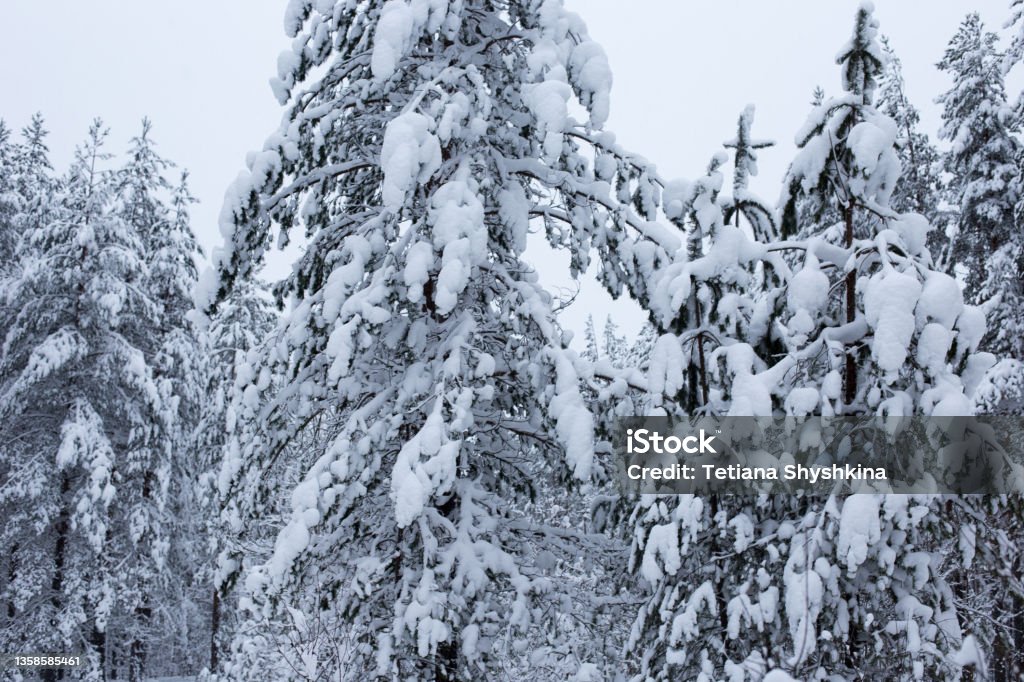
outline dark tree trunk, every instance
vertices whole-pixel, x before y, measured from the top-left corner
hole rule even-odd
[[[856,398],[857,388],[857,370],[853,346],[846,346],[845,353],[844,402],[847,406],[852,404]],[[855,320],[856,314],[855,288],[856,284],[856,267],[846,275],[845,287],[846,301],[846,322],[851,323]],[[845,248],[851,248],[853,244],[853,232],[854,206],[852,202],[845,208]]]
[[[220,599],[219,590],[215,587],[212,594],[211,615],[210,642],[210,651],[209,668],[210,672],[215,672],[218,665],[218,646],[217,642],[220,623]]]
[[[458,647],[454,640],[454,635],[449,641],[443,642],[438,645],[434,666],[435,682],[456,682],[459,680],[458,671]]]
[[[19,548],[18,544],[14,543],[11,547],[8,559],[8,585],[13,584],[17,577],[16,559]],[[13,598],[8,601],[6,610],[8,619],[13,620],[17,614]]]
[[[59,500],[60,509],[55,528],[56,537],[54,548],[54,570],[51,582],[51,603],[54,613],[53,628],[57,628],[56,620],[59,616],[63,601],[61,595],[63,589],[67,538],[69,527],[70,514],[67,503],[66,498],[70,490],[70,479],[66,473],[62,473]],[[65,677],[62,669],[43,669],[40,678],[45,682],[54,682]]]
[[[107,649],[107,637],[105,631],[101,631],[94,624],[89,640],[94,651],[98,654],[100,665],[100,679],[104,680],[108,679],[107,670],[108,670]]]
[[[149,630],[149,622],[152,612],[151,608],[144,606],[136,607],[135,631],[129,650],[129,665],[128,678],[129,682],[142,682],[145,671],[147,651],[144,636]]]

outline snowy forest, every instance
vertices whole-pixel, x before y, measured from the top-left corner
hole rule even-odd
[[[158,142],[161,122],[144,120],[124,148],[97,118],[65,168],[51,162],[45,111],[23,127],[0,127],[0,655],[80,655],[78,667],[35,669],[4,662],[3,679],[245,682],[522,680],[577,681],[1024,680],[1024,499],[1021,495],[853,494],[839,481],[827,496],[625,494],[615,480],[612,434],[620,417],[639,415],[957,417],[1024,416],[1024,96],[1007,85],[1024,70],[1024,0],[1011,0],[993,27],[965,6],[961,25],[926,27],[949,36],[945,52],[928,57],[953,85],[933,95],[942,126],[928,131],[908,94],[900,59],[868,1],[847,18],[847,41],[835,45],[834,78],[794,107],[795,153],[775,196],[758,196],[750,183],[777,145],[759,135],[754,105],[724,113],[734,133],[686,179],[667,178],[608,129],[614,65],[563,0],[291,0],[282,6],[289,44],[270,80],[282,120],[224,183],[220,247],[207,254],[199,246],[189,175]],[[595,308],[581,330],[563,322],[572,297],[548,287],[537,265],[540,251],[562,255],[571,281],[593,276],[612,297],[635,301],[646,321],[634,330]],[[292,257],[284,277],[268,277],[264,262],[281,250]]]

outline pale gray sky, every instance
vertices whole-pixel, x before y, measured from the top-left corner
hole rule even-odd
[[[145,114],[154,120],[154,135],[163,153],[191,171],[193,191],[202,202],[194,210],[194,227],[207,253],[221,241],[216,224],[224,189],[243,166],[246,152],[260,148],[282,115],[266,82],[274,74],[277,54],[289,44],[282,27],[284,0],[89,0],[4,0],[0,9],[0,117],[19,129],[35,111],[43,111],[51,131],[50,144],[55,165],[63,167],[94,116],[102,116],[112,129],[113,151],[121,152]],[[665,177],[697,177],[722,141],[733,135],[736,116],[748,102],[756,105],[755,135],[776,140],[779,146],[761,153],[761,173],[753,188],[769,201],[777,198],[781,176],[793,153],[792,136],[806,116],[815,84],[834,94],[840,86],[834,55],[849,35],[857,0],[717,0],[713,2],[681,2],[677,0],[566,0],[586,20],[592,37],[605,46],[613,72],[612,111],[608,126],[627,147],[655,162]],[[1009,14],[1009,0],[932,1],[876,0],[877,16],[903,62],[910,97],[922,111],[924,128],[934,137],[940,114],[932,99],[948,87],[948,79],[933,67],[966,12],[978,10],[990,29],[999,29]],[[563,323],[578,330],[589,311],[600,321],[611,311],[631,333],[641,320],[634,306],[611,302],[595,284],[588,284]],[[544,257],[546,281],[556,283],[567,277]],[[279,257],[273,270],[287,267]]]

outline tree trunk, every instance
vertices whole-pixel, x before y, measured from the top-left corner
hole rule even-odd
[[[220,601],[219,590],[215,587],[212,594],[211,617],[210,640],[210,650],[209,669],[211,673],[216,671],[218,664],[218,648],[217,641],[220,622]]]
[[[56,537],[54,548],[54,570],[51,582],[51,603],[54,613],[54,619],[52,625],[56,631],[58,625],[57,621],[63,601],[61,597],[64,582],[67,536],[69,527],[70,513],[65,499],[70,491],[70,480],[67,473],[62,472],[59,499],[60,509],[55,528]],[[40,678],[45,682],[53,682],[64,678],[63,669],[45,669],[41,671]]]
[[[147,650],[143,638],[149,631],[149,621],[152,611],[150,607],[140,606],[135,609],[136,616],[135,623],[136,630],[129,649],[129,667],[128,678],[129,682],[142,682],[145,669]]]
[[[706,404],[708,399],[708,384],[707,380],[704,347],[704,341],[702,333],[702,315],[696,293],[696,287],[692,288],[687,303],[687,331],[696,335],[690,346],[690,361],[687,368],[687,395],[686,408],[688,413],[692,414],[697,408]]]
[[[853,346],[847,346],[845,350],[844,403],[848,405],[852,404],[856,398],[857,388],[857,370]],[[846,322],[851,323],[855,320],[856,314],[855,288],[856,284],[856,267],[846,274],[845,286],[846,300]],[[852,202],[845,207],[845,246],[849,249],[853,244],[853,232],[854,206]]]
[[[106,633],[98,628],[94,625],[89,640],[94,651],[96,651],[99,657],[100,671],[100,679],[104,680],[108,679],[107,641]]]
[[[18,543],[13,543],[8,558],[8,585],[13,584],[17,577],[16,558],[19,548]],[[8,619],[13,620],[17,614],[13,598],[8,601],[6,610]]]

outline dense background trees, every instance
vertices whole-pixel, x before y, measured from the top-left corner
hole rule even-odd
[[[859,415],[936,417],[1020,411],[1024,188],[1020,101],[1005,90],[1022,52],[1019,36],[1005,52],[975,14],[966,17],[937,66],[951,76],[937,145],[931,142],[869,3],[860,7],[838,56],[839,94],[817,93],[775,206],[750,191],[759,155],[775,153],[756,133],[753,105],[741,111],[731,136],[693,179],[668,180],[605,131],[612,71],[580,19],[555,0],[330,2],[292,0],[285,19],[293,49],[280,58],[272,89],[286,111],[281,124],[228,191],[220,227],[226,241],[200,285],[187,172],[173,177],[146,120],[120,160],[107,152],[105,127],[97,121],[63,174],[51,168],[42,117],[34,117],[18,137],[0,123],[0,339],[0,645],[3,651],[85,653],[88,665],[66,676],[92,680],[186,674],[226,680],[699,679],[1015,679],[1024,666],[1024,526],[1019,496],[966,497],[851,495],[839,486],[827,498],[624,495],[615,483],[612,438],[618,415]],[[631,296],[649,315],[643,330],[566,329],[531,260],[538,236],[566,258],[574,280],[591,269],[610,294]],[[289,275],[270,285],[258,278],[266,253],[294,240],[303,244]]]

